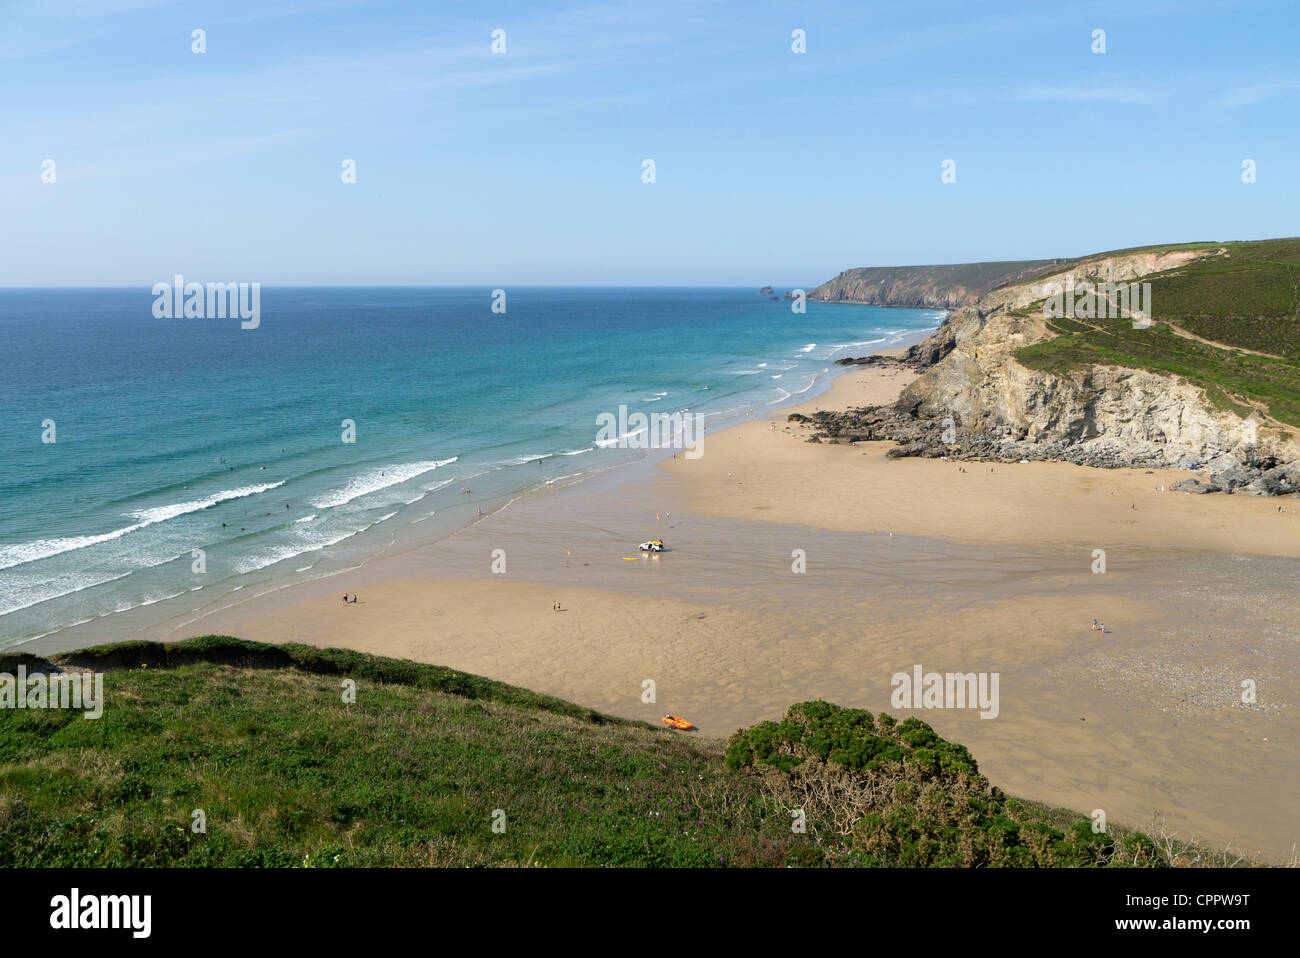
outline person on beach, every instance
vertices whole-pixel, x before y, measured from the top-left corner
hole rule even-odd
[[[344,604],[347,604],[349,600],[348,601],[348,596],[345,592],[342,597]]]
[[[1091,628],[1092,631],[1096,631],[1098,628],[1098,621],[1095,617],[1092,621]]]

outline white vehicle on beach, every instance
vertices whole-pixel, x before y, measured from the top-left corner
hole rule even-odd
[[[662,539],[654,539],[640,544],[639,550],[643,552],[661,552],[666,550]]]

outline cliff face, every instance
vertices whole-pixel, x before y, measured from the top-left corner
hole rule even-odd
[[[858,268],[847,270],[807,293],[809,300],[824,302],[846,302],[875,305],[953,309],[972,304],[987,292],[1064,262],[1060,259],[928,266]]]
[[[892,407],[828,415],[821,435],[837,439],[891,439],[903,445],[891,454],[1003,459],[1061,459],[1099,466],[1205,466],[1209,482],[1188,491],[1211,491],[1250,486],[1249,491],[1266,494],[1300,491],[1300,445],[1287,430],[1256,415],[1249,421],[1210,404],[1203,389],[1179,377],[1124,366],[1092,365],[1073,374],[1057,375],[1027,368],[1015,360],[1015,350],[1053,337],[1040,311],[1021,309],[1044,298],[1047,285],[1092,281],[1127,282],[1221,253],[1211,248],[1110,257],[1083,263],[1023,285],[993,290],[953,312],[936,332],[909,351],[905,362],[923,371]]]

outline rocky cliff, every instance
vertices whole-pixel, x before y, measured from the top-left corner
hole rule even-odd
[[[989,291],[1024,279],[1066,261],[1060,259],[925,266],[856,268],[844,271],[831,280],[809,291],[807,299],[823,302],[841,302],[888,306],[921,307],[951,309],[972,304]]]
[[[1253,411],[1248,419],[1210,403],[1204,389],[1179,376],[1116,365],[1092,365],[1060,375],[1028,368],[1016,359],[1015,350],[1054,338],[1040,308],[1026,309],[1044,299],[1052,283],[1127,282],[1223,254],[1224,250],[1211,247],[1110,256],[1077,262],[1032,282],[993,289],[955,310],[935,333],[910,350],[903,362],[922,372],[892,406],[815,416],[817,441],[889,439],[899,444],[890,454],[1011,461],[1052,459],[1109,467],[1203,467],[1204,480],[1185,483],[1186,491],[1244,491],[1269,495],[1300,492],[1300,448],[1293,431]]]

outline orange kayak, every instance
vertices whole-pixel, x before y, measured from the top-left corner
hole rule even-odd
[[[693,724],[687,720],[673,714],[669,714],[661,720],[670,727],[682,730],[686,730],[694,728]]]

